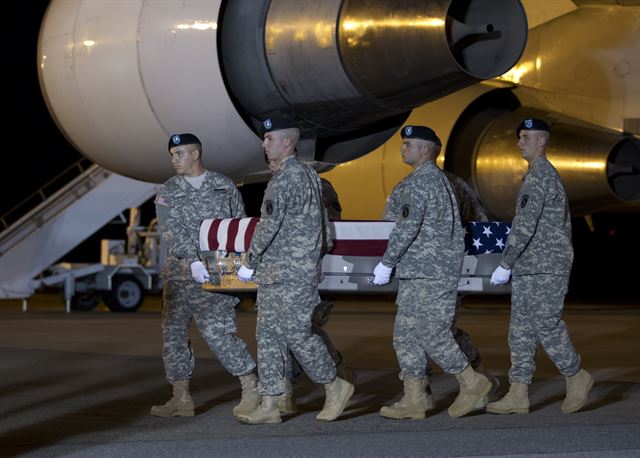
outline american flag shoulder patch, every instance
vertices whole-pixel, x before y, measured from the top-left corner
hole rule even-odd
[[[168,206],[169,206],[169,203],[161,196],[157,196],[154,203],[157,205]]]

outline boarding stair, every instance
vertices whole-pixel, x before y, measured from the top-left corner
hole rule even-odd
[[[128,208],[139,206],[152,197],[157,185],[128,178],[111,172],[96,164],[92,164],[73,178],[65,185],[15,221],[8,222],[4,215],[0,219],[0,299],[25,299],[31,296],[40,283],[33,279],[53,264]]]

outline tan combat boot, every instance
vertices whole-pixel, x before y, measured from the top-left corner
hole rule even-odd
[[[480,363],[475,367],[473,368],[475,372],[479,373],[483,375],[488,379],[491,384],[491,389],[489,393],[485,396],[480,399],[478,403],[474,406],[474,410],[479,410],[484,408],[489,402],[489,398],[494,395],[497,391],[500,385],[500,381],[490,372],[486,369],[482,363]]]
[[[404,377],[404,396],[397,402],[390,406],[385,406],[381,408],[380,415],[387,418],[398,419],[424,419],[426,415],[427,410],[433,409],[434,405],[432,395],[429,402],[429,396],[425,390],[428,385],[426,379],[420,379],[409,377]]]
[[[435,409],[435,403],[431,387],[431,381],[430,376],[427,375],[425,379],[425,407],[426,411],[430,411]]]
[[[189,379],[171,382],[173,389],[173,396],[168,402],[163,405],[153,406],[150,410],[150,414],[155,416],[164,417],[176,416],[191,417],[195,415],[193,402],[189,392]]]
[[[236,419],[240,422],[246,424],[262,424],[281,423],[281,419],[280,412],[278,407],[277,396],[262,396],[262,400],[259,406],[252,412],[236,416]]]
[[[488,396],[494,395],[497,391],[500,385],[499,379],[486,369],[482,363],[479,363],[475,368],[474,366],[474,371],[483,375],[488,379],[491,384],[491,390]]]
[[[508,414],[512,413],[525,414],[529,413],[528,384],[515,382],[510,385],[508,393],[498,401],[490,403],[486,406],[486,411],[490,413],[503,414]]]
[[[322,421],[332,421],[340,416],[354,392],[354,386],[346,380],[336,377],[334,381],[325,385],[326,395],[325,403],[322,411],[316,415],[316,419]]]
[[[247,375],[239,377],[242,389],[242,393],[240,403],[233,408],[233,414],[236,416],[249,413],[255,410],[259,406],[261,399],[258,388],[258,378],[253,372]]]
[[[285,386],[285,390],[282,394],[277,397],[277,401],[280,413],[282,415],[288,416],[289,415],[293,415],[297,412],[297,408],[296,401],[293,389],[293,385],[291,380],[285,378],[284,381]]]
[[[581,409],[585,405],[589,393],[594,383],[592,376],[588,372],[581,368],[575,375],[569,377],[565,377],[566,383],[566,397],[561,407],[562,412],[567,413],[572,413]]]
[[[485,376],[474,371],[470,364],[462,372],[455,375],[460,385],[460,391],[453,404],[449,407],[448,412],[450,416],[455,418],[463,416],[476,409],[484,407],[481,403],[487,400],[487,396],[491,388],[491,384]]]

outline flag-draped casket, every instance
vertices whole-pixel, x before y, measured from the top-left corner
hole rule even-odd
[[[370,293],[395,291],[398,287],[395,279],[387,286],[375,286],[370,283],[374,267],[380,260],[386,248],[389,235],[394,226],[394,222],[370,221],[331,221],[332,250],[324,256],[322,264],[323,279],[319,287],[322,292],[357,292]],[[199,235],[200,250],[206,254],[212,277],[212,285],[207,285],[207,289],[246,290],[256,289],[254,283],[239,283],[234,275],[248,249],[259,218],[235,218],[231,219],[207,219],[202,222]],[[472,222],[466,224],[465,245],[465,257],[458,289],[462,292],[489,293],[509,293],[509,286],[491,286],[488,281],[501,256],[510,228],[510,224],[499,222]]]

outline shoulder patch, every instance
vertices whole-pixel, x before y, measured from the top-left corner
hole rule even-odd
[[[409,204],[405,204],[401,209],[401,213],[402,217],[406,219],[409,216],[410,212],[410,208]]]
[[[265,203],[265,210],[267,214],[267,215],[271,215],[273,212],[273,203],[271,200],[267,200]]]
[[[157,196],[154,203],[157,205],[168,206],[169,206],[169,203],[161,196]]]
[[[521,199],[520,203],[520,207],[523,208],[525,207],[528,201],[529,197],[527,194],[524,194]]]

